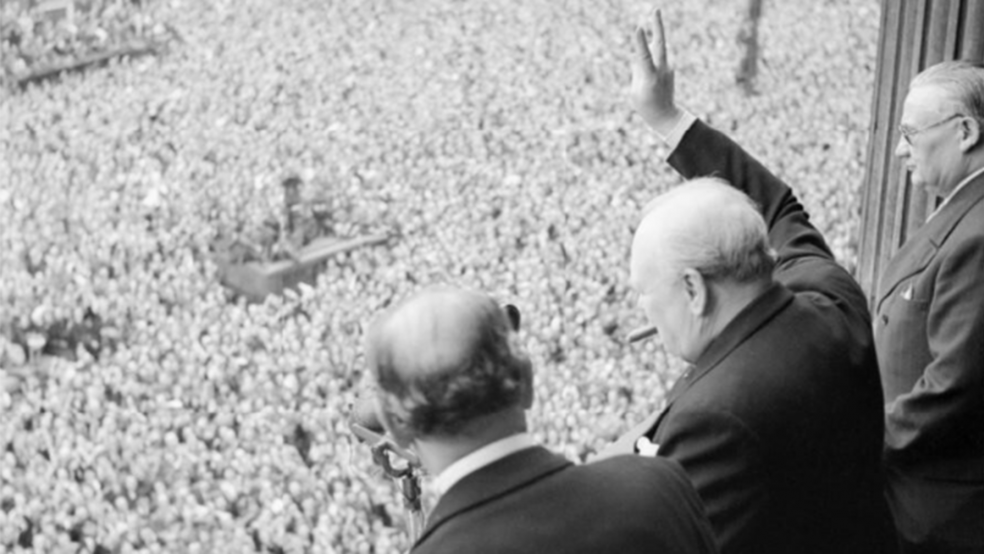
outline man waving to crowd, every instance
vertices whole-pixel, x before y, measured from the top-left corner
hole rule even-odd
[[[882,491],[881,454],[884,425],[882,398],[869,313],[863,291],[838,263],[790,189],[731,140],[680,109],[674,103],[674,74],[668,62],[661,17],[656,11],[651,30],[637,31],[638,54],[633,66],[633,93],[639,114],[670,147],[669,164],[691,181],[657,198],[647,206],[632,243],[631,280],[641,306],[668,351],[691,364],[669,393],[666,408],[625,435],[604,454],[629,451],[669,458],[682,464],[702,499],[723,553],[796,553],[892,552],[896,544]]]

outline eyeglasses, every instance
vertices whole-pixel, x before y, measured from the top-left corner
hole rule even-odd
[[[898,130],[901,135],[908,145],[912,145],[912,141],[915,136],[926,131],[940,126],[958,117],[964,117],[964,114],[957,113],[949,116],[937,122],[921,128],[917,129],[903,125],[899,125]]]

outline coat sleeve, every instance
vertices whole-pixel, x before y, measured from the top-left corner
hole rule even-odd
[[[926,333],[932,359],[911,391],[898,397],[886,406],[886,447],[890,461],[907,464],[940,459],[945,452],[958,455],[969,450],[984,453],[984,328],[984,235],[978,234],[958,243],[953,251],[947,253],[935,278],[933,297],[928,307]]]
[[[836,300],[847,302],[870,322],[866,299],[859,285],[835,260],[821,233],[810,223],[808,215],[789,187],[728,137],[698,120],[687,132],[669,159],[669,164],[687,179],[712,176],[723,179],[750,196],[759,207],[768,226],[771,245],[777,256],[776,279],[795,292],[814,291]]]
[[[768,499],[766,481],[768,468],[765,467],[759,439],[740,420],[722,412],[690,410],[678,413],[668,420],[659,434],[659,456],[671,459],[683,467],[701,498],[722,552],[748,552],[751,545],[762,544],[759,535],[772,523],[766,520]]]

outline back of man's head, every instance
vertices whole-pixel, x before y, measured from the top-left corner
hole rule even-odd
[[[633,272],[643,278],[654,271],[666,271],[675,272],[687,268],[695,269],[708,280],[729,281],[735,283],[758,283],[770,280],[775,262],[773,252],[769,244],[768,231],[765,221],[752,200],[748,196],[718,178],[707,177],[693,180],[658,197],[647,205],[634,239],[632,251]]]
[[[947,96],[946,101],[952,103],[951,109],[959,113],[972,117],[984,124],[984,63],[961,60],[955,60],[938,63],[924,70],[913,79],[910,86],[910,90],[921,87],[930,86],[936,87]]]
[[[370,368],[381,390],[380,400],[386,413],[398,420],[417,437],[451,437],[467,432],[473,422],[505,410],[526,408],[532,400],[531,364],[515,340],[515,329],[510,317],[500,305],[484,294],[447,287],[425,289],[389,309],[372,324],[367,337],[367,355]]]

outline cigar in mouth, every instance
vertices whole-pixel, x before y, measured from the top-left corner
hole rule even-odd
[[[639,341],[657,334],[657,328],[654,326],[646,326],[648,327],[639,328],[630,332],[627,339],[629,343],[633,343]]]

